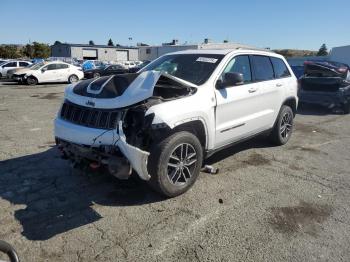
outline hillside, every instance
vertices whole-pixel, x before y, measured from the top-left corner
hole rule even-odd
[[[304,50],[288,49],[274,49],[276,50],[271,50],[286,57],[292,57],[309,56],[315,56],[317,53],[317,51],[308,50]]]

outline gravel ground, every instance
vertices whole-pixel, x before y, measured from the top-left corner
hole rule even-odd
[[[207,161],[221,170],[217,175],[202,173],[193,188],[185,194],[173,199],[163,199],[139,180],[119,181],[106,175],[96,174],[87,175],[72,169],[65,160],[61,160],[54,146],[53,129],[53,120],[61,102],[65,85],[42,85],[30,87],[0,82],[0,238],[14,245],[23,261],[350,261],[350,220],[348,214],[350,210],[350,136],[349,125],[350,115],[335,115],[321,109],[305,108],[297,114],[295,131],[290,142],[283,147],[271,147],[264,138],[258,138],[216,154]]]

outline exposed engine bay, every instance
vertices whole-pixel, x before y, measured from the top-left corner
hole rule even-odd
[[[71,160],[74,165],[87,165],[93,168],[106,167],[111,174],[122,179],[126,179],[130,176],[132,167],[143,180],[150,179],[147,169],[147,160],[150,149],[155,140],[159,139],[171,129],[165,124],[152,125],[154,114],[145,115],[148,109],[155,105],[189,96],[196,92],[196,88],[175,77],[151,71],[138,74],[115,75],[110,77],[103,77],[93,80],[87,80],[80,82],[66,91],[65,99],[55,125],[56,142],[64,157]],[[68,137],[65,128],[66,122],[82,127],[76,137],[72,138],[72,129]],[[81,137],[85,130],[90,132],[86,137]]]

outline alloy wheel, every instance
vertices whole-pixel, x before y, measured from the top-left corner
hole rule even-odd
[[[196,167],[197,158],[196,157],[196,152],[194,148],[191,144],[186,143],[182,143],[175,148],[172,152],[169,158],[167,166],[167,173],[169,180],[172,184],[177,186],[181,186],[187,183],[191,178]]]
[[[287,139],[289,136],[292,130],[293,117],[290,112],[286,112],[283,116],[281,121],[280,130],[280,134],[283,139]]]

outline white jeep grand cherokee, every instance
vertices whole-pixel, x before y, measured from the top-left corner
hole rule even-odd
[[[102,77],[73,84],[66,88],[64,102],[55,120],[55,135],[57,144],[64,157],[68,158],[78,165],[96,168],[105,168],[113,175],[122,179],[128,178],[133,170],[159,192],[169,197],[176,196],[183,193],[193,185],[198,176],[205,158],[214,152],[233,144],[268,131],[271,139],[277,145],[284,145],[292,135],[293,121],[297,106],[297,80],[283,57],[271,52],[238,49],[236,50],[191,50],[167,54],[154,61],[137,73]]]

